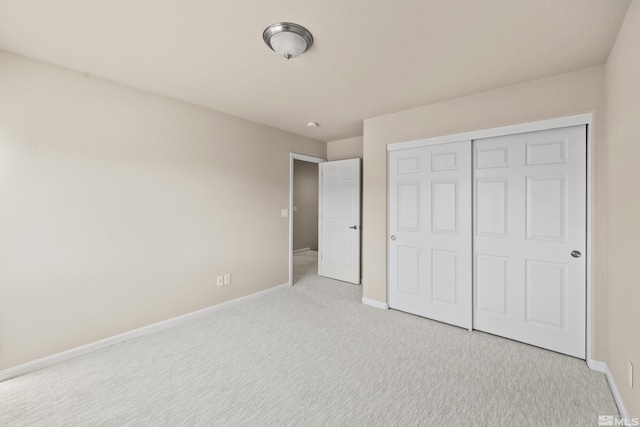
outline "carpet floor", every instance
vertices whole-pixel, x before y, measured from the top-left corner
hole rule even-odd
[[[472,332],[393,310],[384,311],[361,304],[361,287],[316,276],[318,259],[314,252],[295,255],[296,285],[212,313],[166,330],[134,339],[29,374],[0,383],[0,426],[411,426],[514,426],[597,425],[598,415],[617,415],[618,411],[604,375],[590,370],[584,361],[476,331]]]

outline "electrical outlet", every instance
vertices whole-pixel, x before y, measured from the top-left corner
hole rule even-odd
[[[217,276],[217,286],[219,287],[224,285],[224,277],[222,276]]]
[[[225,274],[224,277],[224,285],[229,285],[231,282],[231,275],[229,274]]]
[[[628,377],[629,385],[632,389],[633,387],[633,366],[631,362],[632,361],[628,361]]]

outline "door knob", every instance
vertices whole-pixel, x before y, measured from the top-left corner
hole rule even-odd
[[[395,241],[396,240],[396,236],[394,235],[392,235],[391,238],[391,240]]]
[[[358,228],[358,226],[356,225],[348,227],[351,229],[353,229],[357,230]]]
[[[577,250],[575,250],[571,252],[571,256],[575,258],[579,258],[581,256],[581,252]]]

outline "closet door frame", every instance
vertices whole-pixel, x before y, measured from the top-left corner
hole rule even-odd
[[[587,144],[586,185],[587,191],[586,198],[587,203],[586,210],[587,217],[586,238],[586,359],[587,363],[593,370],[596,366],[591,356],[592,352],[592,263],[592,191],[593,185],[592,162],[592,113],[582,114],[492,128],[416,140],[387,144],[387,152],[393,151],[442,144],[487,138],[568,127],[572,126],[587,125]],[[390,207],[388,201],[387,209],[387,295],[389,295],[388,287],[390,282],[389,271],[390,256],[389,246],[390,228],[388,211]],[[387,190],[389,187],[389,173],[387,173]]]

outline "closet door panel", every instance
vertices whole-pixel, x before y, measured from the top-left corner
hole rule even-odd
[[[389,306],[393,308],[466,328],[471,328],[472,271],[471,234],[471,141],[438,145],[389,152]]]
[[[474,181],[474,328],[581,358],[586,357],[586,126],[571,127],[492,138],[474,141],[475,158]]]

